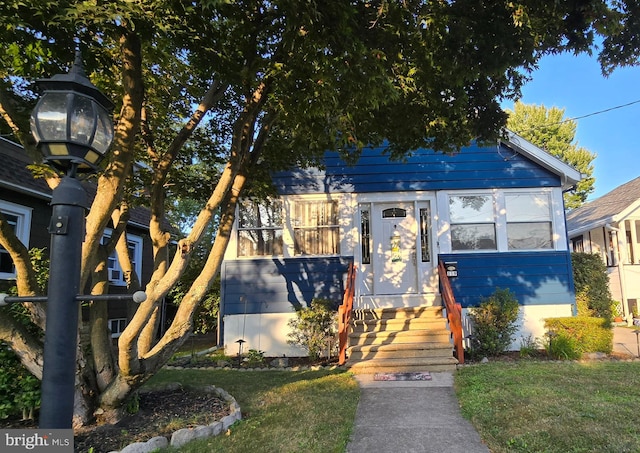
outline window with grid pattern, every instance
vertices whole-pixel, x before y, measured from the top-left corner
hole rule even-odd
[[[281,200],[268,200],[262,201],[244,200],[239,204],[238,217],[238,257],[263,256],[278,256],[283,254],[283,209]]]
[[[337,201],[317,200],[319,201],[297,201],[294,205],[294,214],[292,219],[294,227],[294,251],[295,255],[335,255],[340,254],[338,211],[338,205]]]

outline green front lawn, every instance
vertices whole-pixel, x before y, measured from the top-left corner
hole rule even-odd
[[[574,362],[539,362],[519,361],[511,363],[498,362],[466,367],[456,373],[455,386],[464,417],[470,419],[493,453],[508,452],[543,452],[547,453],[590,452],[640,452],[640,362],[595,361],[582,363]]]
[[[455,387],[463,415],[470,419],[493,453],[541,452],[550,453],[589,452],[640,452],[640,362],[595,361],[582,363],[520,360],[515,362],[498,362],[464,367],[455,374]],[[236,398],[242,409],[244,419],[233,426],[227,434],[190,443],[178,451],[187,453],[232,452],[343,452],[352,429],[359,393],[357,383],[349,373],[334,371],[274,371],[256,372],[187,370],[164,370],[151,380],[149,386],[178,381],[186,385],[215,385],[226,390]]]
[[[188,386],[214,385],[227,391],[236,399],[242,410],[243,420],[233,425],[227,434],[192,442],[182,447],[179,451],[191,453],[209,453],[220,452],[257,453],[314,452],[323,453],[344,451],[353,425],[359,394],[358,384],[349,373],[334,371],[229,371],[187,370],[163,370],[150,381],[148,386],[162,385],[171,382],[179,382]]]

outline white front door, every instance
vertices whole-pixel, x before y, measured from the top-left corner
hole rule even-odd
[[[374,204],[372,209],[371,222],[373,241],[372,259],[373,269],[373,286],[375,294],[384,295],[397,295],[414,294],[418,292],[417,264],[417,243],[418,225],[414,212],[414,204],[410,202],[398,202],[394,203],[386,203]]]

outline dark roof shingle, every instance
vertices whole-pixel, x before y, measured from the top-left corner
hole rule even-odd
[[[640,176],[618,187],[606,194],[573,210],[567,214],[567,228],[569,234],[583,230],[593,225],[595,227],[601,226],[610,221],[616,215],[622,212],[640,199]]]

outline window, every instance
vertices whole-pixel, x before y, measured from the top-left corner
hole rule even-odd
[[[505,202],[507,226],[507,241],[509,250],[523,250],[552,249],[553,243],[550,202],[548,194],[505,194]]]
[[[128,249],[132,267],[135,271],[138,277],[141,278],[142,270],[142,251],[143,243],[142,238],[131,234],[127,234]],[[118,286],[127,286],[127,281],[120,265],[116,251],[114,250],[110,255],[107,260],[108,278],[111,285]],[[105,243],[111,236],[113,230],[106,230],[101,243]]]
[[[294,214],[292,219],[294,232],[294,251],[295,255],[332,255],[340,253],[339,242],[338,205],[336,201],[297,201],[294,206]]]
[[[267,256],[282,255],[283,251],[283,215],[282,202],[279,200],[274,200],[264,201],[259,203],[251,200],[244,200],[239,204],[238,225],[238,256],[242,257],[257,256]]]
[[[451,230],[452,251],[483,250],[497,250],[496,235],[492,195],[462,195],[462,196],[449,196],[449,210]]]
[[[574,252],[584,253],[584,245],[583,236],[582,236],[575,238],[571,239],[572,249],[573,253]]]
[[[430,208],[421,208],[419,212],[420,214],[420,227],[421,249],[421,262],[431,262],[429,231],[430,233],[430,226]]]
[[[116,318],[114,319],[109,319],[109,329],[111,332],[111,338],[118,338],[122,333],[126,327],[127,323],[127,318]]]
[[[20,205],[3,201],[0,201],[0,211],[11,229],[14,231],[18,239],[27,247],[29,247],[29,240],[31,221],[31,209]],[[14,279],[16,275],[15,267],[8,251],[0,246],[0,279]]]
[[[407,213],[408,212],[404,209],[400,208],[394,208],[389,208],[382,211],[382,218],[402,218],[406,217]]]
[[[369,209],[362,209],[360,215],[361,213],[361,244],[362,260],[362,264],[371,264],[371,249],[370,218]]]

